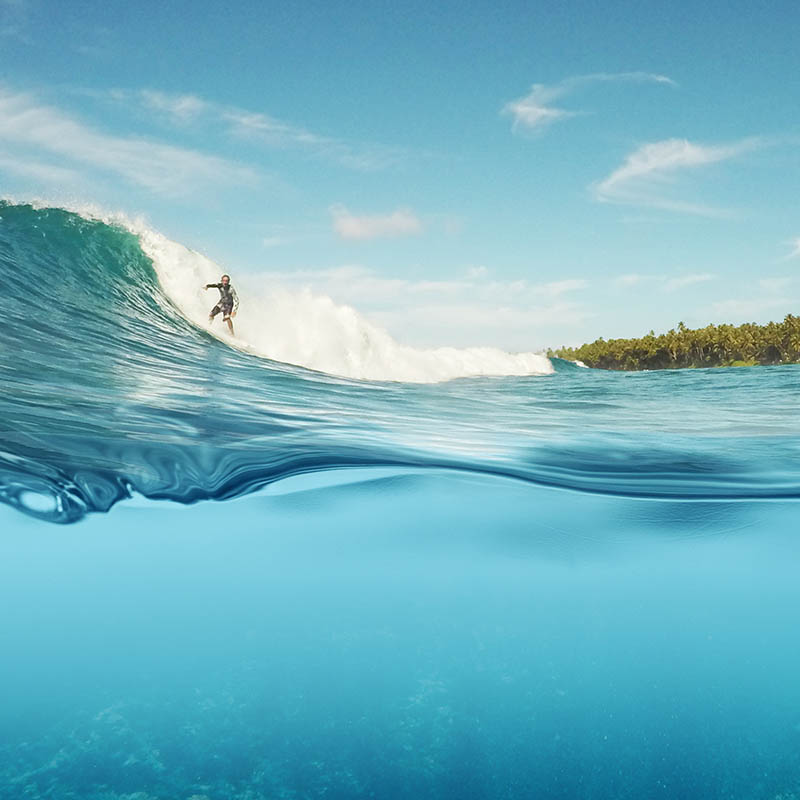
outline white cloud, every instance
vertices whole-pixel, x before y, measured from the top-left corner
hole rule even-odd
[[[651,206],[670,210],[714,216],[721,215],[722,211],[701,205],[672,200],[664,196],[663,189],[678,173],[731,159],[758,146],[758,139],[747,139],[733,144],[710,146],[698,145],[683,139],[670,139],[643,145],[629,155],[624,163],[603,180],[593,186],[594,195],[597,200],[605,202]]]
[[[389,301],[393,305],[429,303],[431,296],[440,299],[448,297],[454,302],[472,303],[477,297],[495,307],[502,306],[527,308],[533,305],[588,288],[588,282],[583,279],[571,279],[542,283],[531,283],[523,279],[502,281],[488,279],[489,271],[484,268],[468,268],[463,276],[447,280],[415,280],[381,275],[360,265],[346,265],[338,267],[320,270],[311,269],[269,273],[269,280],[280,283],[290,284],[333,296],[338,301],[369,307]]]
[[[180,121],[186,121],[196,117],[209,110],[209,103],[194,95],[170,95],[160,92],[148,90],[142,90],[139,95],[143,103],[152,110],[164,112]]]
[[[43,183],[60,185],[77,183],[80,179],[79,173],[74,170],[49,163],[8,157],[0,153],[0,172],[8,172]]]
[[[458,346],[491,345],[507,349],[530,350],[552,339],[570,335],[572,326],[594,315],[593,305],[578,294],[588,287],[588,282],[579,278],[537,283],[524,280],[495,280],[487,268],[465,267],[463,273],[446,280],[413,279],[394,275],[383,275],[363,266],[350,264],[328,269],[311,269],[260,273],[254,280],[267,281],[270,285],[330,297],[334,302],[354,307],[402,341],[421,346],[448,344]]]
[[[639,72],[627,73],[598,73],[570,78],[553,85],[534,84],[526,96],[510,102],[504,106],[503,112],[513,117],[513,127],[515,131],[522,129],[529,131],[540,130],[558,121],[581,115],[584,112],[568,110],[551,105],[554,101],[587,85],[606,82],[645,82],[675,85],[674,81],[662,75]]]
[[[472,302],[454,303],[435,302],[398,309],[393,308],[370,313],[369,318],[382,327],[394,332],[410,344],[421,346],[445,343],[452,346],[495,346],[507,350],[529,350],[542,346],[548,339],[566,334],[595,314],[594,310],[584,304],[561,302],[531,306],[491,305],[478,299]]]
[[[334,229],[342,239],[363,240],[385,237],[392,237],[414,235],[421,233],[423,229],[422,223],[413,211],[406,209],[399,209],[389,214],[357,216],[348,211],[344,206],[336,205],[330,209],[333,219]]]
[[[111,135],[92,128],[56,108],[39,104],[33,96],[0,89],[0,144],[6,144],[7,157],[31,164],[30,169],[35,169],[43,152],[73,162],[72,167],[79,165],[120,176],[129,182],[146,188],[154,192],[172,195],[184,195],[209,185],[248,183],[255,181],[256,173],[249,168],[218,157],[142,138]]]
[[[793,240],[790,244],[791,248],[792,248],[790,252],[785,258],[788,259],[800,257],[800,237]]]
[[[689,274],[666,279],[665,290],[672,292],[693,285],[713,280],[715,276],[709,273],[704,273],[700,274]]]
[[[182,126],[199,125],[222,128],[227,135],[273,147],[302,149],[350,168],[368,171],[383,168],[398,160],[401,154],[398,149],[352,143],[312,132],[302,127],[281,121],[267,114],[211,101],[193,94],[171,94],[149,89],[134,91],[115,89],[105,95],[113,100],[139,106],[166,117],[168,121]]]
[[[530,130],[546,127],[554,122],[579,115],[580,112],[571,112],[566,110],[544,106],[543,90],[547,88],[540,85],[535,85],[529,95],[516,101],[511,102],[505,106],[504,110],[514,116],[513,130],[520,128],[526,128]]]

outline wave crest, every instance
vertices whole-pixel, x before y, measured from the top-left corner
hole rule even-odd
[[[242,300],[241,313],[236,320],[237,339],[230,339],[219,322],[215,334],[225,342],[271,359],[339,376],[358,379],[429,383],[476,376],[543,375],[553,373],[553,368],[548,358],[533,352],[513,354],[489,347],[420,349],[398,343],[389,333],[370,322],[352,307],[336,304],[330,297],[313,294],[310,290],[291,291],[280,286],[264,287],[255,276],[234,277],[234,282]],[[144,251],[153,261],[162,287],[185,316],[199,326],[208,326],[208,310],[217,300],[202,289],[205,284],[218,281],[223,270],[211,260],[151,230],[139,229],[138,234]]]

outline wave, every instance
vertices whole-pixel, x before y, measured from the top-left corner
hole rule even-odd
[[[514,354],[490,347],[420,349],[401,344],[349,306],[336,304],[330,297],[314,294],[308,289],[293,292],[280,286],[264,287],[253,275],[235,279],[238,292],[243,299],[242,314],[236,318],[236,340],[231,339],[221,326],[215,334],[224,341],[270,359],[353,379],[430,383],[475,376],[545,375],[554,372],[547,356],[531,352]],[[184,316],[200,327],[208,327],[208,310],[217,300],[202,289],[205,284],[218,281],[224,270],[208,258],[140,225],[133,225],[129,228],[138,235],[143,250],[151,259],[162,287]]]
[[[23,208],[35,213],[66,213],[65,220],[79,218],[89,222],[98,222],[119,233],[124,230],[136,236],[143,252],[149,259],[162,291],[182,316],[228,345],[276,361],[338,376],[360,380],[432,383],[474,376],[549,375],[554,371],[551,361],[543,354],[533,352],[511,353],[489,346],[461,348],[451,347],[417,348],[399,343],[385,330],[371,323],[354,308],[336,303],[329,297],[312,293],[310,289],[294,290],[279,286],[267,286],[255,275],[236,277],[235,284],[242,300],[242,313],[236,318],[236,337],[229,336],[220,321],[209,326],[208,313],[217,300],[216,292],[203,291],[206,284],[217,281],[227,271],[208,258],[150,228],[142,219],[132,219],[122,213],[107,213],[97,207],[55,208],[38,204],[12,204],[0,202],[0,209]],[[141,270],[150,272],[145,264]]]
[[[263,356],[287,357],[268,341],[272,330],[287,351],[304,347],[329,368],[337,358],[365,371],[394,357],[419,378],[486,368],[508,354],[465,351],[430,353],[403,348],[351,311],[310,295],[266,294],[258,318],[273,315],[261,329],[255,324],[247,347],[220,332],[211,337],[205,321],[209,299],[199,287],[221,271],[212,262],[138,224],[7,202],[0,206],[0,266],[6,279],[0,297],[0,500],[40,519],[69,523],[135,495],[185,502],[232,497],[292,476],[335,469],[374,467],[457,470],[521,480],[563,489],[652,498],[791,498],[800,496],[800,474],[796,465],[798,413],[785,407],[798,373],[795,367],[773,368],[767,382],[748,370],[726,378],[697,371],[681,374],[614,375],[558,361],[548,379],[534,375],[476,376],[438,383],[359,380],[313,371]],[[720,380],[739,381],[741,404],[732,412],[713,414]],[[299,310],[318,308],[301,322]],[[328,345],[334,334],[347,342]],[[312,345],[302,337],[319,336]]]

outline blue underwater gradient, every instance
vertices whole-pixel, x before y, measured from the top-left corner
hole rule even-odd
[[[58,210],[0,207],[0,257],[7,280],[0,299],[6,321],[0,332],[0,636],[0,798],[170,799],[175,798],[782,798],[800,796],[800,660],[798,554],[798,366],[609,375],[557,362],[554,376],[460,380],[429,386],[349,381],[259,359],[227,347],[181,318],[130,232]]]

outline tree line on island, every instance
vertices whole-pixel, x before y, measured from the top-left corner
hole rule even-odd
[[[719,325],[710,324],[703,328],[690,329],[682,322],[666,333],[657,335],[651,330],[645,337],[628,339],[599,339],[576,348],[565,347],[555,350],[548,350],[548,355],[574,361],[580,361],[590,367],[613,370],[648,370],[657,369],[768,365],[800,362],[800,317],[789,314],[780,322],[772,322],[762,325],[747,323],[737,326],[725,324]]]

